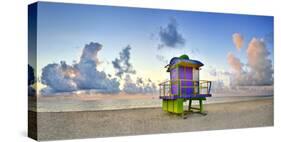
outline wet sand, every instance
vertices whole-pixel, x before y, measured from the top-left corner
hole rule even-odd
[[[205,116],[195,113],[187,115],[187,119],[184,119],[180,116],[175,115],[162,111],[161,108],[141,108],[116,110],[94,111],[55,112],[39,112],[29,111],[29,121],[34,123],[37,118],[38,124],[36,125],[31,123],[29,129],[29,136],[35,137],[39,140],[71,139],[80,138],[102,137],[115,136],[150,134],[160,133],[183,132],[194,131],[226,129],[241,128],[256,127],[273,126],[273,99],[266,99],[260,100],[238,102],[211,104],[207,104],[204,109],[209,113]],[[33,133],[38,129],[38,133]]]

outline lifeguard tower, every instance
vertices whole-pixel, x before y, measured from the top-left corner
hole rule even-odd
[[[203,112],[203,100],[206,100],[206,97],[211,97],[210,91],[211,87],[211,81],[203,80],[199,80],[199,75],[200,67],[204,66],[200,61],[188,59],[190,58],[186,55],[181,55],[183,56],[171,58],[170,63],[164,68],[167,68],[167,72],[170,72],[170,80],[164,82],[159,84],[160,88],[160,99],[162,99],[162,107],[163,111],[179,114],[184,114],[184,102],[189,101],[188,112],[192,112],[195,110],[202,114],[207,114]],[[192,107],[192,100],[199,100],[199,108]]]

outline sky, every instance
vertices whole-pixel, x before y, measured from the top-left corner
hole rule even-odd
[[[257,77],[249,76],[251,70],[258,72],[260,68],[257,64],[269,63],[268,67],[273,69],[273,17],[267,16],[240,15],[232,14],[210,13],[168,10],[134,8],[88,5],[53,3],[39,2],[38,8],[37,53],[37,67],[38,73],[37,77],[42,81],[42,72],[43,68],[50,64],[59,63],[63,61],[72,68],[73,60],[80,66],[80,75],[83,65],[80,61],[87,45],[95,49],[99,48],[98,43],[103,47],[97,51],[90,52],[95,56],[93,68],[99,73],[110,74],[111,79],[115,78],[122,86],[127,85],[132,88],[133,82],[137,83],[138,78],[145,80],[149,80],[156,84],[167,79],[169,75],[164,67],[172,57],[179,56],[186,53],[190,58],[201,61],[204,65],[202,68],[200,78],[208,80],[221,80],[229,85],[232,78],[240,79],[242,78],[261,80],[261,76],[266,76],[262,73],[255,73]],[[114,67],[112,61],[117,61],[125,68],[123,76],[119,77],[116,73],[118,69]],[[253,60],[256,60],[255,53],[264,56],[259,62],[249,63]],[[273,76],[273,72],[264,70],[260,71]],[[76,83],[75,87],[81,88],[77,81],[69,83],[67,79],[68,84]],[[127,57],[129,52],[129,58],[122,60],[121,54]],[[235,77],[230,77],[228,73],[235,74]],[[237,62],[241,63],[241,69],[237,66]],[[250,85],[256,85],[260,83],[253,83]],[[251,44],[252,50],[248,50]],[[131,72],[127,70],[130,67]],[[129,62],[129,66],[125,65]]]

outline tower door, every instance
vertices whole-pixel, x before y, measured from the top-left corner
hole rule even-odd
[[[193,80],[197,82],[193,82],[194,88],[194,94],[199,94],[199,82],[200,84],[199,79],[199,69],[193,68]]]
[[[192,82],[193,78],[193,69],[190,67],[180,67],[180,71],[181,87],[181,94],[182,96],[186,96],[192,94],[193,94],[193,80]]]

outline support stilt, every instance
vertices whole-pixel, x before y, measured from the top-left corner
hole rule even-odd
[[[189,102],[188,111],[191,111],[192,99],[189,99]]]
[[[207,115],[208,114],[204,112],[203,104],[203,100],[205,99],[194,99],[200,101],[199,102],[199,108],[195,107],[192,107],[192,101],[193,99],[189,99],[188,113],[189,112],[193,113],[191,112],[199,113],[203,115]]]
[[[200,111],[201,114],[203,111],[203,106],[202,99],[199,99]]]

